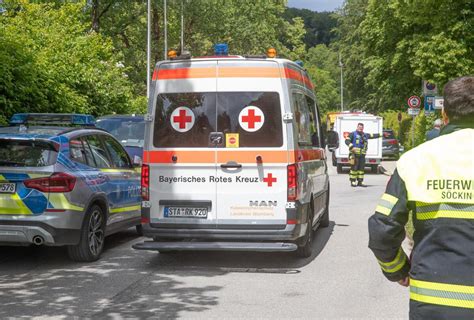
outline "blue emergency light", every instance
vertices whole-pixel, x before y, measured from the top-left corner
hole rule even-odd
[[[215,55],[218,56],[227,56],[228,54],[228,45],[225,43],[218,43],[217,45],[216,43],[214,47],[215,51]]]
[[[25,125],[29,124],[44,125],[70,125],[91,126],[95,126],[95,119],[92,115],[80,114],[66,114],[44,113],[23,113],[19,114],[14,114],[11,118],[9,122],[10,125]]]
[[[303,61],[299,60],[296,60],[295,63],[299,66],[303,68],[304,66],[304,65]]]

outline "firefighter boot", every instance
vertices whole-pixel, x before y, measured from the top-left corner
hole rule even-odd
[[[363,179],[358,179],[357,186],[361,187],[365,187],[364,188],[368,186],[363,183]]]
[[[351,186],[353,187],[357,187],[357,184],[355,179],[351,179],[350,182],[351,180]]]

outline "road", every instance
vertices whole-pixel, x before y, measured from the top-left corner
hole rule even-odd
[[[347,174],[337,175],[330,166],[331,180],[330,227],[317,231],[313,255],[307,259],[296,259],[293,254],[229,253],[192,253],[160,254],[152,252],[141,252],[131,249],[132,244],[143,240],[131,229],[108,238],[103,258],[96,263],[76,263],[69,261],[63,248],[30,247],[26,248],[0,247],[0,319],[11,317],[59,319],[82,317],[101,319],[142,318],[168,319],[179,318],[207,319],[406,319],[408,314],[408,289],[386,281],[368,247],[367,221],[384,189],[389,176],[366,174],[367,188],[350,188]],[[393,169],[394,162],[383,164],[389,171]]]

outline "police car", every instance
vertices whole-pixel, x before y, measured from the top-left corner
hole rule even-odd
[[[154,72],[145,130],[144,163],[142,170],[142,223],[144,235],[154,240],[135,244],[134,249],[165,252],[179,250],[297,251],[303,257],[311,256],[313,232],[319,226],[326,227],[329,223],[329,183],[320,118],[313,86],[304,68],[292,61],[276,58],[275,50],[269,50],[267,56],[230,56],[226,44],[216,45],[215,56],[190,59],[190,55],[176,56],[157,64]]]
[[[0,245],[27,245],[31,244],[53,246],[66,245],[70,257],[77,261],[93,261],[98,259],[103,249],[105,236],[130,227],[140,225],[140,176],[123,147],[110,134],[93,126],[94,120],[93,116],[69,114],[17,114],[12,117],[9,127],[0,128]],[[81,127],[70,127],[77,124]]]

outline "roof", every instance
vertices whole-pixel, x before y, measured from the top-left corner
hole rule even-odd
[[[29,127],[23,126],[11,126],[9,127],[0,127],[0,137],[25,138],[50,139],[57,136],[76,131],[83,130],[92,130],[105,131],[95,127],[68,127],[46,126],[33,126]]]
[[[111,115],[107,115],[99,117],[96,121],[108,119],[130,119],[143,120],[145,116],[141,115],[132,115],[134,114],[128,115],[113,114]]]

